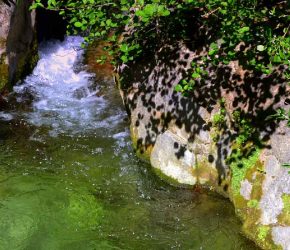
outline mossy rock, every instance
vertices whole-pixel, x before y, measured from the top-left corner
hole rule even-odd
[[[3,63],[2,65],[0,62],[0,91],[4,89],[3,88],[8,84],[8,65]]]
[[[236,161],[231,164],[231,177],[230,192],[232,197],[234,198],[234,196],[239,195],[241,186],[241,182],[245,179],[248,172],[257,169],[259,162],[260,150],[256,149],[254,153],[248,158],[243,158],[240,163]],[[242,164],[242,167],[239,167],[239,164]]]

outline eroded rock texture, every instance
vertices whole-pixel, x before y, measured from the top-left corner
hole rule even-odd
[[[195,48],[182,42],[174,42],[163,45],[151,53],[147,52],[144,58],[123,67],[120,71],[119,85],[125,106],[131,119],[131,133],[133,142],[137,152],[143,159],[149,161],[158,174],[173,184],[188,185],[201,185],[215,190],[233,201],[237,213],[243,221],[245,233],[262,247],[266,249],[289,249],[290,241],[289,228],[290,224],[289,199],[290,175],[287,169],[281,165],[290,161],[290,130],[284,122],[273,121],[267,117],[274,114],[279,107],[288,108],[289,99],[289,86],[282,76],[283,67],[278,68],[272,75],[254,75],[249,71],[244,70],[236,61],[232,62],[227,66],[212,66],[207,68],[208,76],[196,84],[193,90],[186,97],[174,90],[175,86],[189,75],[191,62],[198,62],[203,55],[202,47]]]

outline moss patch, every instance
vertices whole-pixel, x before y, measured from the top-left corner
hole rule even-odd
[[[259,201],[255,199],[248,201],[247,206],[250,208],[254,208],[258,207],[259,203]]]
[[[67,216],[69,225],[70,225],[75,228],[84,229],[95,229],[101,219],[102,215],[103,215],[103,211],[102,207],[98,204],[94,196],[93,195],[85,194],[79,194],[71,193],[69,197],[69,205],[67,209]]]
[[[232,174],[231,183],[231,190],[233,194],[233,195],[237,195],[240,193],[241,183],[245,178],[246,174],[248,170],[256,165],[259,159],[260,154],[260,150],[258,149],[256,149],[254,153],[248,158],[243,158],[241,161],[243,162],[233,162],[230,167],[231,167]],[[242,167],[238,166],[242,163]]]
[[[260,149],[256,149],[249,158],[244,158],[239,161],[235,161],[231,164],[232,176],[230,188],[230,197],[233,202],[235,206],[236,214],[242,219],[243,223],[243,231],[246,236],[255,242],[264,249],[278,249],[278,248],[273,241],[271,235],[271,227],[259,224],[260,219],[261,215],[261,211],[259,206],[259,202],[261,198],[262,194],[262,187],[263,181],[265,177],[265,173],[263,170],[264,167],[261,161],[259,160],[261,151]],[[252,184],[251,200],[248,201],[244,199],[240,193],[241,186],[241,182],[246,179]]]
[[[270,227],[268,226],[260,226],[258,229],[258,239],[264,241],[268,234],[270,230]]]
[[[282,197],[283,202],[284,206],[283,210],[288,211],[290,214],[290,195],[287,195],[285,193]]]
[[[283,196],[282,194],[283,206],[284,204],[283,209],[281,213],[278,218],[279,223],[286,226],[290,226],[290,195],[284,194]]]

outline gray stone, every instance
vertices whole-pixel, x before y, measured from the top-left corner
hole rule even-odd
[[[290,250],[290,227],[286,227],[278,226],[279,227],[274,227],[272,230],[272,235],[274,242],[278,245],[282,246],[283,250]]]
[[[251,199],[252,185],[247,179],[246,179],[242,181],[241,184],[240,194],[247,200],[250,200]]]
[[[158,136],[150,158],[151,166],[159,170],[165,175],[173,179],[178,183],[183,184],[192,185],[196,184],[197,180],[193,173],[193,169],[195,165],[195,158],[194,154],[187,149],[184,143],[187,141],[177,136],[170,131],[166,131],[166,132]],[[184,150],[183,156],[178,157],[179,150]]]
[[[290,175],[286,169],[282,167],[280,163],[275,156],[272,155],[265,158],[265,165],[266,177],[263,183],[263,193],[262,197],[260,201],[260,206],[262,215],[261,216],[261,224],[266,225],[274,224],[278,222],[278,218],[277,218],[282,211],[283,207],[282,194],[290,194]]]
[[[290,127],[287,126],[285,121],[282,123],[281,123],[277,131],[271,138],[271,146],[272,152],[277,158],[281,163],[289,163],[290,161]]]

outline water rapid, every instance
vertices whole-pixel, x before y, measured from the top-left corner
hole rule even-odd
[[[14,89],[6,108],[0,112],[0,249],[58,250],[123,249],[183,249],[224,250],[257,249],[254,245],[243,237],[240,231],[240,224],[230,203],[219,196],[171,187],[159,179],[151,172],[150,167],[136,158],[131,145],[126,115],[117,91],[110,80],[96,82],[94,74],[88,73],[82,63],[83,53],[81,47],[82,37],[67,37],[64,42],[56,41],[45,42],[40,49],[40,59],[32,74]]]

